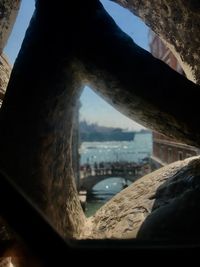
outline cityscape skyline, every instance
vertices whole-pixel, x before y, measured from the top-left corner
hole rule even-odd
[[[81,103],[80,114],[80,119],[85,120],[89,123],[95,123],[109,127],[117,127],[126,129],[131,130],[139,130],[145,128],[127,117],[123,115],[109,104],[106,101],[96,94],[97,93],[87,86],[86,85],[80,98]],[[132,14],[132,13],[109,0],[100,0],[106,10],[112,17],[115,21],[118,26],[133,39],[140,46],[145,49],[149,51],[148,39],[148,27],[137,17]],[[13,64],[20,49],[25,33],[34,10],[35,0],[22,0],[20,11],[10,37],[4,51],[8,58],[10,63]]]

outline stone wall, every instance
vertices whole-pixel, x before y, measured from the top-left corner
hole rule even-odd
[[[0,123],[1,127],[0,136],[0,160],[1,168],[25,193],[28,198],[40,208],[61,235],[67,238],[80,238],[86,221],[76,192],[72,168],[72,132],[75,107],[82,88],[86,84],[90,84],[114,106],[131,118],[183,141],[200,146],[199,116],[194,118],[194,114],[199,114],[199,101],[200,95],[199,86],[191,82],[140,48],[125,34],[120,30],[106,12],[98,1],[91,0],[74,2],[62,1],[57,4],[53,1],[38,1],[36,11],[32,19],[13,70],[0,114]],[[101,219],[105,222],[103,226],[106,231],[107,224],[104,218],[112,209],[106,206],[106,213],[100,214]],[[146,189],[152,184],[157,188],[159,184],[152,174]],[[193,105],[190,110],[185,110],[185,101],[191,101]],[[119,197],[122,202],[120,219],[124,216],[123,209],[123,198]],[[113,217],[112,224],[117,222],[116,218],[119,214],[117,210]],[[129,203],[132,205],[132,196]],[[95,228],[98,223],[93,223]],[[191,58],[195,57],[192,52]]]
[[[2,0],[0,3],[0,54],[2,53],[3,49],[5,46],[9,36],[11,32],[16,18],[20,7],[21,0]]]
[[[3,100],[4,96],[7,86],[8,82],[10,77],[11,69],[12,68],[8,61],[8,60],[4,54],[0,55],[0,106]]]
[[[200,28],[199,22],[200,20],[200,5],[199,1],[195,0],[183,0],[179,1],[169,0],[131,0],[127,1],[121,0],[111,0],[127,8],[132,12],[138,16],[153,30],[158,34],[161,39],[165,41],[165,42],[172,52],[173,51],[182,67],[188,78],[200,84],[200,70],[199,66],[200,56],[199,58],[200,48],[199,44]]]

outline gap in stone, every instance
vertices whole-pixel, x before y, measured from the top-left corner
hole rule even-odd
[[[115,195],[128,186],[137,179],[152,171],[149,164],[152,151],[152,135],[151,131],[123,115],[101,98],[93,91],[89,87],[85,87],[80,99],[80,103],[77,108],[80,108],[79,117],[79,139],[76,138],[79,144],[78,146],[79,154],[73,159],[79,158],[79,168],[80,172],[75,171],[76,176],[80,177],[76,181],[82,206],[85,212],[86,216],[92,216],[98,209]],[[77,143],[74,142],[74,149]]]
[[[157,169],[161,167],[179,160],[183,160],[190,157],[200,155],[200,151],[198,148],[184,144],[178,142],[162,134],[153,131],[153,149],[151,165],[152,169],[153,170]],[[184,72],[174,54],[169,50],[161,39],[151,30],[149,32],[149,43],[150,51],[154,57],[160,59],[168,65],[174,70],[183,75],[185,75]]]
[[[149,51],[149,27],[138,17],[134,15],[129,10],[124,8],[118,4],[115,3],[109,0],[103,0],[99,1],[101,2],[105,9],[108,13],[114,20],[121,30],[127,34],[133,39],[135,43],[144,49],[148,51]]]
[[[86,87],[81,98],[82,104],[80,118],[80,136],[85,129],[91,139],[95,129],[99,129],[99,126],[116,127],[124,130],[135,131],[133,141],[124,141],[116,143],[112,142],[99,142],[82,140],[80,143],[80,180],[83,185],[83,177],[86,178],[84,191],[81,190],[81,199],[86,202],[82,203],[85,209],[86,216],[90,216],[106,202],[125,187],[133,182],[126,177],[125,172],[128,173],[131,167],[130,176],[138,178],[146,174],[173,162],[200,154],[199,149],[179,143],[159,133],[143,130],[142,126],[135,125],[137,129],[127,126],[127,119],[133,124],[135,123],[130,120],[117,111],[113,112],[114,108],[107,104],[107,108],[104,107],[104,100],[98,97],[97,104],[94,100],[88,101],[95,93]],[[123,31],[129,35],[139,46],[150,52],[156,57],[162,60],[172,68],[180,73],[184,75],[183,71],[175,57],[158,37],[138,18],[129,11],[114,3],[108,0],[101,0],[101,2],[109,14]],[[136,156],[146,152],[145,158],[133,157],[134,152]],[[141,133],[137,132],[140,128]],[[87,113],[84,109],[88,109]],[[119,124],[112,125],[117,122]],[[115,114],[110,117],[111,114]]]
[[[138,126],[135,128],[129,125],[127,121],[131,121],[132,125],[137,125],[117,111],[115,111],[115,115],[112,107],[108,105],[105,109],[105,101],[96,95],[97,102],[93,101],[87,103],[89,117],[85,116],[83,110],[86,104],[85,99],[92,99],[92,95],[96,94],[86,87],[81,98],[80,116],[82,123],[82,127],[97,128],[97,125],[107,127],[112,127],[117,129],[121,128],[127,131],[138,131],[141,127],[142,133],[135,132],[133,144],[140,135],[145,134],[150,136],[145,147],[153,152],[148,153],[151,168],[147,167],[143,172],[153,170],[178,160],[182,160],[186,158],[200,154],[199,149],[181,144],[158,133],[151,134],[147,129],[147,134],[143,130],[142,126]],[[132,145],[128,146],[125,144],[119,146],[115,145],[111,148],[107,145],[102,146],[102,141],[94,150],[94,142],[90,148],[82,144],[85,142],[77,143],[78,137],[74,137],[74,143],[79,145],[79,150],[75,148],[73,152],[74,158],[73,162],[77,186],[79,190],[79,176],[83,172],[82,165],[88,163],[93,166],[88,170],[95,174],[95,161],[99,166],[103,161],[103,167],[97,169],[98,174],[101,170],[101,174],[105,178],[93,185],[91,191],[100,191],[104,188],[104,202],[106,194],[108,200],[111,196],[107,189],[117,192],[130,183],[129,179],[125,179],[121,173],[119,177],[108,178],[110,185],[106,184],[108,182],[105,176],[106,168],[104,162],[112,158],[117,162],[127,160],[125,154],[131,154],[130,150]],[[141,47],[149,51],[155,56],[159,58],[169,65],[175,70],[181,73],[182,71],[176,60],[170,51],[164,46],[156,35],[149,34],[149,29],[142,21],[127,10],[108,0],[100,0],[107,11],[113,18],[120,28],[125,32]],[[22,0],[21,7],[11,34],[4,51],[7,56],[10,63],[13,64],[21,46],[25,33],[34,10],[35,0]],[[102,155],[105,151],[105,157],[97,162],[97,156]],[[112,171],[116,172],[116,168],[112,168],[110,164],[110,168],[108,171],[110,177]],[[97,119],[93,116],[99,113],[104,120]],[[144,140],[141,143],[143,147],[146,141]],[[141,150],[140,157],[145,152]],[[87,211],[86,216],[92,215]],[[132,154],[137,153],[135,149]],[[111,157],[108,153],[113,153]],[[132,141],[122,141],[121,143],[126,142]],[[125,169],[128,170],[128,164]],[[86,153],[82,153],[85,149]],[[81,165],[81,173],[79,171]],[[112,183],[110,179],[114,179]],[[113,116],[108,117],[109,114]],[[77,148],[76,145],[72,147]],[[120,171],[118,168],[118,175]],[[126,151],[130,153],[124,153]],[[149,46],[150,39],[150,48]]]
[[[76,169],[76,182],[78,189],[81,202],[87,216],[90,216],[106,202],[119,192],[129,185],[138,178],[151,171],[149,164],[152,151],[152,134],[149,130],[126,117],[119,112],[106,102],[88,87],[85,88],[80,99],[79,143],[79,154],[74,159],[79,157],[80,173],[77,172],[77,162],[74,164]],[[117,4],[107,0],[100,0],[106,10],[120,28],[126,33],[140,46],[146,50],[149,50],[148,39],[149,28],[137,17],[127,10]],[[120,136],[121,134],[121,140],[113,140]],[[75,155],[78,152],[74,151]]]
[[[14,26],[10,35],[7,43],[3,51],[8,58],[9,63],[13,65],[19,51],[27,29],[32,16],[35,8],[35,0],[22,0],[18,15],[15,22]]]

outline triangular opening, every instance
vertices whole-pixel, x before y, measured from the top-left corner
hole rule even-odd
[[[79,122],[79,167],[80,171],[79,176],[79,192],[83,207],[87,216],[93,215],[96,210],[118,193],[140,177],[143,176],[151,171],[150,164],[150,157],[152,153],[152,132],[141,125],[128,118],[119,112],[99,96],[89,87],[85,87],[80,99]]]

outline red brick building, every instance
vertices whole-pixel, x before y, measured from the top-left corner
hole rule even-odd
[[[154,168],[157,168],[173,162],[178,160],[182,160],[189,157],[197,155],[199,155],[200,153],[199,149],[185,144],[179,143],[161,134],[154,132],[153,135],[153,153],[152,157]]]
[[[160,59],[169,65],[171,68],[184,75],[184,73],[180,65],[175,57],[172,53],[166,46],[163,42],[155,33],[151,31],[149,37],[150,35],[150,42],[149,47],[150,45],[150,50],[153,56]]]
[[[200,154],[200,150],[194,147],[185,144],[179,143],[159,133],[153,132],[153,146],[152,165],[153,169],[173,162],[178,160],[182,160],[186,158]],[[160,59],[166,63],[172,68],[178,72],[184,75],[184,73],[176,58],[157,35],[151,31],[150,34],[150,50],[153,56]]]

